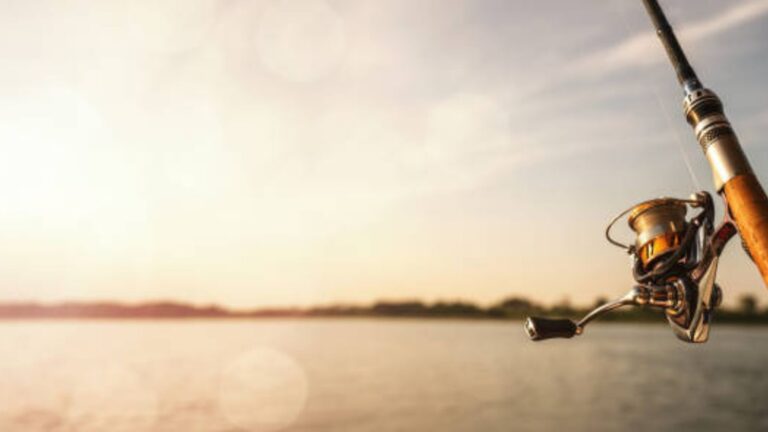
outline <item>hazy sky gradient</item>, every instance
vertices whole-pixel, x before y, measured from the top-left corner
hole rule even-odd
[[[353,0],[240,1],[236,0],[76,1],[1,1],[0,36],[0,300],[119,299],[129,301],[166,298],[239,307],[369,301],[381,298],[458,298],[489,302],[514,293],[545,301],[589,302],[598,295],[615,296],[632,286],[628,257],[603,241],[603,226],[614,214],[639,201],[661,195],[686,196],[700,187],[712,190],[709,169],[680,113],[681,93],[639,1],[392,0],[384,2]],[[761,180],[768,181],[768,151],[763,134],[768,127],[768,0],[669,0],[662,2],[702,80],[719,93]],[[734,241],[719,272],[728,303],[744,292],[766,297],[757,272]]]

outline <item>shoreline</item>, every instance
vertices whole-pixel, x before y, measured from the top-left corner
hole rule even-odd
[[[356,315],[344,316],[331,316],[311,315],[297,316],[227,316],[223,317],[189,316],[143,316],[139,317],[125,316],[52,316],[0,317],[0,324],[7,323],[34,322],[123,322],[127,323],[150,322],[222,322],[291,321],[349,321],[432,322],[454,322],[491,323],[506,323],[523,325],[524,319],[520,318],[461,317],[455,316],[436,317]],[[718,325],[754,327],[768,327],[768,321],[760,319],[756,320],[747,320],[719,319],[716,315],[712,321]],[[628,324],[637,325],[657,325],[666,324],[666,319],[654,320],[609,319],[611,320],[596,321],[592,324],[609,325],[624,325]]]

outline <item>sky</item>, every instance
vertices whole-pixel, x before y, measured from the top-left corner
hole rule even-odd
[[[0,0],[0,301],[120,300],[132,302],[159,299],[249,307],[371,302],[377,299],[464,299],[487,304],[516,294],[545,302],[591,303],[597,296],[616,297],[632,287],[629,257],[603,240],[603,227],[616,213],[640,201],[660,196],[683,196],[712,187],[710,170],[681,114],[682,94],[639,1],[371,0],[234,0],[40,1]],[[768,0],[667,0],[662,3],[702,81],[719,94],[761,181],[768,182],[768,152],[762,132],[768,128]],[[763,282],[735,241],[723,256],[720,273],[726,304],[746,293],[767,299]]]

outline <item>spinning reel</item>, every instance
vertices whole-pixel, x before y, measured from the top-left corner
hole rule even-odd
[[[669,323],[677,337],[687,342],[699,343],[706,342],[714,309],[719,305],[722,297],[721,289],[715,282],[718,260],[727,242],[737,231],[728,213],[717,229],[713,226],[714,208],[711,195],[706,192],[700,192],[687,199],[662,198],[645,201],[626,210],[614,218],[606,229],[606,237],[610,243],[626,250],[633,258],[632,272],[636,285],[622,297],[594,309],[578,322],[565,319],[527,318],[524,327],[531,340],[540,340],[552,338],[568,338],[582,334],[587,324],[606,313],[623,306],[642,306],[663,309]],[[635,234],[635,244],[627,245],[616,241],[611,235],[611,228],[628,213],[628,225]],[[686,221],[688,207],[699,212]]]

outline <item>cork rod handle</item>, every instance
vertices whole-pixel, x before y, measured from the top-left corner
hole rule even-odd
[[[768,288],[768,197],[754,174],[749,173],[734,177],[725,184],[723,191],[728,202],[731,214],[735,221],[741,236],[747,248],[762,276],[764,283]]]

